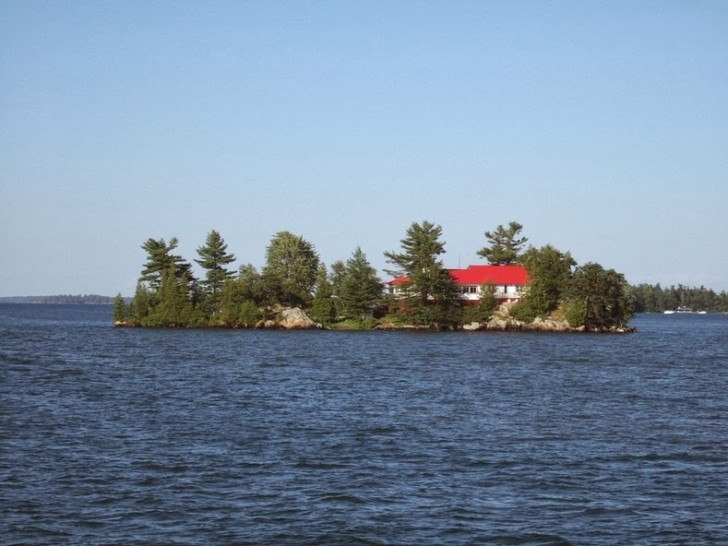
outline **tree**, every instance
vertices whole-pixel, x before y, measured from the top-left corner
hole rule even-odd
[[[220,323],[229,327],[236,327],[251,328],[259,321],[262,315],[257,305],[250,297],[250,293],[247,289],[246,285],[238,279],[226,279],[220,292],[220,297],[219,310],[216,317]]]
[[[508,228],[499,225],[494,232],[485,231],[485,236],[491,245],[484,247],[477,252],[478,255],[486,259],[490,264],[497,265],[509,265],[517,262],[522,247],[529,239],[525,237],[516,238],[524,226],[514,221],[509,223]]]
[[[172,263],[163,274],[154,304],[145,318],[146,325],[156,327],[183,327],[192,326],[200,323],[202,318],[190,295],[188,273],[183,272],[180,277]]]
[[[498,308],[499,302],[496,296],[496,287],[491,284],[484,284],[479,287],[480,298],[477,304],[473,305],[466,305],[464,312],[464,318],[465,322],[485,322],[492,316],[494,311]]]
[[[342,283],[346,273],[346,265],[342,260],[337,260],[331,264],[331,273],[329,278],[333,288],[334,294],[338,296],[340,293]]]
[[[398,270],[387,272],[396,276],[405,276],[409,278],[404,285],[406,299],[402,302],[417,321],[423,324],[452,324],[457,320],[453,311],[455,307],[459,307],[458,296],[458,289],[449,273],[438,256],[445,252],[444,243],[440,240],[442,228],[424,220],[421,224],[413,223],[406,232],[406,236],[401,240],[402,252],[384,252],[388,262],[396,266]]]
[[[606,270],[600,265],[595,263],[588,263],[577,268],[574,272],[568,288],[568,297],[570,301],[570,308],[567,312],[567,319],[572,326],[583,326],[588,330],[596,330],[624,326],[632,316],[632,306],[627,294],[627,284],[622,274],[618,273],[612,269]]]
[[[258,305],[261,299],[261,280],[260,276],[253,266],[249,264],[241,265],[236,278],[227,278],[222,285],[219,296],[219,310],[216,317],[221,323],[231,327],[241,327],[248,328],[254,326],[261,317]]]
[[[226,265],[232,263],[236,259],[234,255],[227,252],[227,246],[220,234],[213,229],[208,235],[205,244],[196,250],[201,259],[194,259],[200,266],[207,270],[205,280],[201,282],[206,292],[207,300],[214,314],[219,302],[219,294],[225,280],[232,277],[233,273],[225,268]]]
[[[350,258],[346,263],[339,294],[348,315],[355,317],[360,321],[371,315],[373,309],[381,298],[383,286],[375,270],[370,264],[361,248],[357,247]]]
[[[126,322],[128,317],[128,313],[127,306],[123,298],[119,292],[113,300],[113,321],[116,323],[122,323]]]
[[[172,236],[168,245],[163,238],[157,240],[150,238],[142,244],[142,248],[147,252],[147,260],[141,274],[140,281],[148,284],[151,289],[155,291],[159,288],[163,276],[170,266],[174,266],[176,275],[180,276],[187,272],[190,283],[194,283],[195,280],[191,272],[191,266],[181,256],[171,253],[178,245],[178,239]]]
[[[312,319],[316,322],[326,326],[332,323],[336,320],[337,315],[335,303],[333,286],[329,280],[325,264],[320,264],[317,274],[316,284],[316,288],[312,303]]]
[[[526,269],[530,280],[530,285],[528,289],[526,299],[534,316],[547,316],[558,307],[567,288],[571,275],[572,269],[577,263],[568,252],[562,253],[549,244],[539,249],[531,247],[521,256],[521,261]]]
[[[275,303],[292,306],[307,306],[311,303],[319,262],[319,258],[312,244],[301,237],[283,230],[275,235],[267,248],[266,257],[266,264],[262,272],[262,277],[266,298],[269,303]]]

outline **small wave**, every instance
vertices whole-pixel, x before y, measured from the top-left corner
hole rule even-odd
[[[366,504],[366,500],[351,494],[345,493],[337,493],[333,494],[327,494],[318,498],[319,501],[325,503],[350,504]]]
[[[349,466],[348,464],[344,463],[335,463],[319,461],[310,461],[307,459],[302,459],[295,464],[296,468],[302,469],[325,470],[329,470],[345,468]]]
[[[514,545],[523,546],[569,546],[573,545],[570,541],[558,535],[544,534],[537,533],[533,534],[528,534],[506,535],[499,535],[482,537],[477,541],[482,544],[496,544],[506,546]]]

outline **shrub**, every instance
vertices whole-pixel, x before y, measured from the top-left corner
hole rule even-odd
[[[573,328],[577,328],[585,325],[586,309],[581,301],[574,301],[568,308],[565,314],[565,318],[569,324]]]
[[[524,300],[512,306],[509,311],[510,316],[515,319],[522,322],[526,323],[530,323],[534,321],[537,316],[536,310],[529,304],[528,300]]]

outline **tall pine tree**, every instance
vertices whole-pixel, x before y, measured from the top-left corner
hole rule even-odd
[[[373,310],[382,297],[382,284],[376,273],[376,271],[370,264],[361,248],[357,247],[350,258],[346,263],[343,276],[340,285],[340,291],[339,295],[344,304],[347,314],[361,321],[372,314]]]
[[[405,298],[402,302],[407,308],[407,312],[419,323],[441,326],[454,324],[459,321],[454,310],[459,309],[458,290],[451,276],[438,257],[445,252],[444,243],[440,239],[443,228],[428,221],[424,221],[420,224],[414,223],[407,229],[405,238],[401,239],[402,252],[385,252],[385,257],[398,269],[388,272],[396,276],[406,276],[409,280],[404,284]]]
[[[525,237],[517,237],[522,230],[523,226],[517,222],[513,221],[509,223],[508,228],[499,225],[494,232],[485,232],[485,236],[490,245],[484,247],[477,252],[478,255],[488,260],[489,263],[495,265],[508,265],[516,263],[519,259],[520,253],[523,246],[529,239]]]
[[[201,281],[209,307],[213,313],[217,310],[219,303],[221,289],[226,279],[233,277],[233,272],[226,269],[225,266],[231,263],[236,259],[234,255],[227,252],[227,245],[220,234],[213,229],[208,235],[205,244],[196,250],[200,258],[194,261],[206,270],[205,280]]]

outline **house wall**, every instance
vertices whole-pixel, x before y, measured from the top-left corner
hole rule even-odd
[[[517,285],[499,285],[495,287],[495,298],[502,300],[518,300],[522,295],[522,287]],[[481,286],[463,285],[461,288],[460,298],[466,301],[472,302],[476,302],[480,300],[481,292]]]

